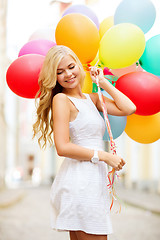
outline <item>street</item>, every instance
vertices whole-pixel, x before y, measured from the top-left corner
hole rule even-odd
[[[69,240],[69,237],[67,233],[53,231],[50,227],[50,203],[49,201],[50,187],[40,187],[38,188],[29,188],[22,190],[24,193],[24,197],[20,201],[16,203],[11,206],[0,208],[0,240],[36,240],[34,239],[43,240]],[[160,215],[152,214],[151,212],[140,209],[130,206],[126,205],[122,205],[122,209],[120,214],[112,213],[113,229],[114,227],[114,234],[107,238],[110,240],[160,240]]]

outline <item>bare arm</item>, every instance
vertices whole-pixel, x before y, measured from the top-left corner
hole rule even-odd
[[[113,115],[121,116],[125,116],[133,114],[136,110],[136,107],[134,103],[125,95],[117,89],[108,81],[104,78],[102,69],[100,69],[93,67],[91,70],[91,77],[94,83],[96,81],[95,78],[96,75],[99,79],[99,81],[100,87],[104,89],[114,100],[112,100],[106,97],[104,97],[108,113],[108,114]],[[100,101],[98,97],[98,94],[96,94],[96,105],[99,111],[102,111],[102,109]]]
[[[72,158],[83,161],[90,161],[94,154],[94,150],[92,149],[88,149],[75,144],[71,143],[69,139],[69,126],[70,108],[69,101],[67,97],[63,93],[59,93],[54,97],[53,102],[53,121],[54,139],[55,145],[58,155],[66,157]],[[103,151],[98,151],[98,153],[100,161],[104,161],[105,162],[109,165],[113,167],[117,170],[120,170],[125,163],[123,159],[121,157],[113,155],[110,153]]]

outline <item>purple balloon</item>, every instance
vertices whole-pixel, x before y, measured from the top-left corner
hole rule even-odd
[[[30,41],[25,44],[20,50],[18,56],[19,57],[23,55],[30,54],[37,54],[45,56],[49,50],[49,49],[55,45],[57,44],[52,41],[45,39],[38,39],[36,40]]]
[[[91,9],[84,5],[73,5],[69,7],[64,11],[64,12],[62,16],[62,17],[68,14],[73,13],[79,13],[84,15],[91,19],[95,24],[99,30],[99,21],[97,16],[96,15]]]

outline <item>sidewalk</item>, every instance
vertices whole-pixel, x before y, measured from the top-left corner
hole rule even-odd
[[[129,205],[149,211],[155,214],[159,214],[160,216],[160,195],[153,193],[142,191],[134,189],[127,189],[123,187],[118,187],[116,191],[118,198],[123,202]],[[5,208],[13,205],[17,203],[23,199],[25,197],[26,193],[25,188],[23,189],[6,189],[2,191],[0,191],[0,208]]]
[[[1,190],[0,193],[0,208],[6,208],[11,206],[17,203],[22,200],[25,196],[25,190],[17,189],[3,189],[5,190]]]
[[[129,205],[131,205],[135,207],[139,208],[152,212],[152,213],[160,215],[160,195],[158,194],[145,191],[141,190],[133,189],[128,189],[121,187],[118,189],[117,190],[117,195],[120,199],[123,202]]]

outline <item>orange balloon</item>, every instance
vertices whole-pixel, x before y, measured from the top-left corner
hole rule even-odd
[[[125,131],[130,138],[137,142],[146,144],[155,142],[156,141],[160,138],[160,112],[154,115],[144,116],[134,114],[129,116],[127,116],[127,122],[126,126]]]
[[[59,45],[64,45],[72,49],[77,55],[82,63],[86,63],[90,62],[95,58],[98,51],[99,45],[99,33],[97,28],[95,24],[87,17],[81,14],[77,13],[72,13],[67,15],[66,15],[58,22],[55,33],[56,43]]]
[[[87,94],[92,93],[92,89],[93,85],[92,84],[92,80],[90,76],[90,73],[88,72],[86,72],[86,77],[85,75],[84,83],[82,88],[82,92],[85,93],[89,93]]]

